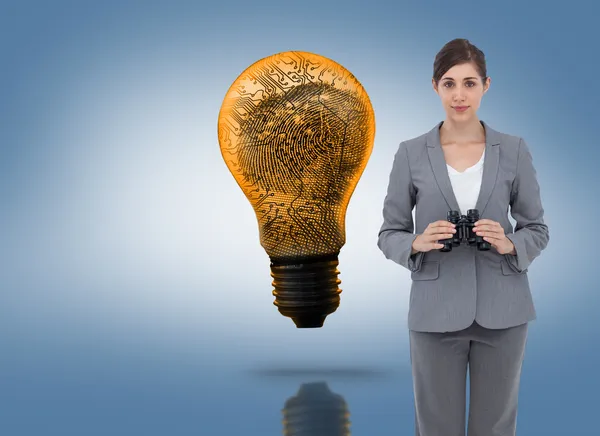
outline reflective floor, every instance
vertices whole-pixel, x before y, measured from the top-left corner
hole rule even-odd
[[[407,334],[399,328],[395,334],[362,337],[356,333],[338,340],[343,344],[329,352],[323,348],[320,337],[334,337],[342,332],[335,326],[351,314],[350,310],[330,316],[327,328],[307,332],[315,346],[299,350],[300,344],[290,339],[287,350],[281,338],[298,332],[291,329],[270,337],[270,342],[279,337],[280,344],[264,345],[264,330],[238,329],[225,339],[189,335],[178,338],[157,330],[144,334],[114,317],[102,328],[81,318],[61,318],[58,313],[27,319],[8,315],[3,318],[2,353],[0,359],[0,433],[13,436],[46,435],[241,435],[410,435],[414,432],[411,376],[407,351]],[[595,425],[598,357],[597,337],[583,330],[586,321],[572,320],[559,326],[548,321],[532,323],[523,374],[518,425],[519,435],[582,435]],[[288,321],[275,312],[267,324],[282,326]]]

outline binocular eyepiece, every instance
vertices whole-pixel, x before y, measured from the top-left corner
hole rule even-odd
[[[453,248],[465,243],[471,246],[475,245],[479,251],[485,251],[490,250],[491,244],[484,240],[473,231],[474,223],[479,220],[479,213],[477,209],[469,209],[466,215],[461,215],[459,211],[448,211],[446,220],[456,225],[456,231],[452,238],[444,239],[438,242],[444,246],[439,251],[448,252]]]

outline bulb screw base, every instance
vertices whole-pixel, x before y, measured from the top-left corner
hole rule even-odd
[[[275,288],[272,293],[275,297],[274,305],[278,307],[279,312],[283,315],[292,319],[297,328],[318,328],[322,327],[327,316],[336,311],[339,306],[341,289],[337,286],[342,282],[338,279],[339,272],[337,268],[339,263],[337,253],[333,256],[314,258],[298,258],[288,261],[271,261],[271,275],[274,279],[272,284]]]

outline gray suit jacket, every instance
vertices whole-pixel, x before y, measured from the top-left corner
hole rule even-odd
[[[409,304],[408,325],[410,330],[436,332],[457,331],[468,327],[475,321],[484,327],[494,329],[507,328],[534,320],[536,316],[527,274],[528,268],[549,242],[549,230],[543,219],[544,211],[530,151],[524,139],[495,131],[484,122],[486,141],[482,184],[476,205],[481,217],[500,222],[509,239],[514,243],[516,255],[500,255],[493,247],[488,251],[479,251],[474,247],[462,245],[447,253],[436,250],[410,255],[412,242],[432,221],[445,220],[448,210],[460,210],[452,188],[440,142],[439,122],[429,133],[401,143],[395,155],[383,208],[383,222],[378,237],[378,246],[387,258],[410,270],[412,281]],[[514,233],[508,217],[509,207],[516,224]],[[413,225],[413,208],[415,208],[415,221]]]

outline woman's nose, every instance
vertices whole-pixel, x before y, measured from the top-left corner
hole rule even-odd
[[[462,100],[464,96],[464,93],[462,88],[457,86],[453,95],[453,98],[456,100]]]

